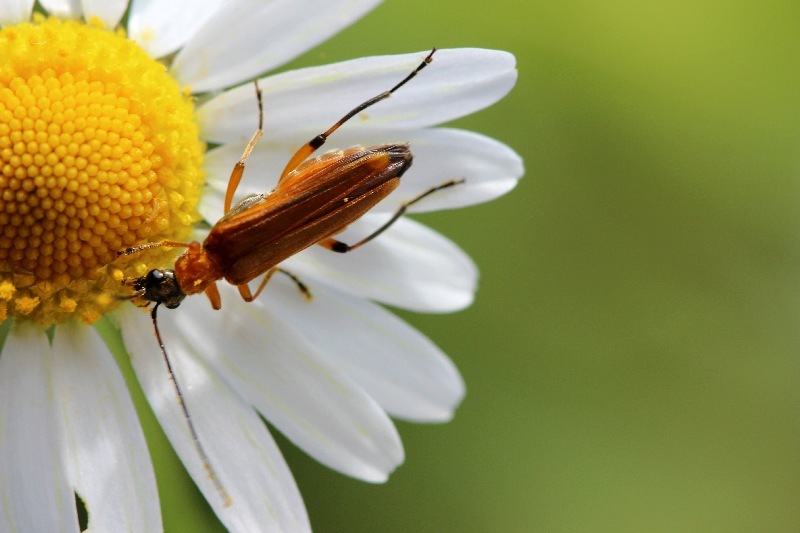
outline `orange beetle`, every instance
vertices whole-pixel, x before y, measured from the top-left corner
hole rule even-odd
[[[394,87],[357,106],[330,128],[301,147],[285,168],[273,192],[248,196],[231,208],[232,197],[241,179],[246,159],[263,132],[260,126],[231,174],[225,200],[225,215],[213,226],[204,242],[183,243],[171,241],[150,243],[124,250],[120,254],[130,254],[153,247],[172,246],[189,248],[176,260],[174,269],[154,269],[132,282],[137,297],[176,309],[187,295],[205,292],[215,309],[222,307],[216,281],[223,279],[237,286],[243,299],[251,301],[258,296],[282,261],[313,244],[319,244],[333,251],[344,253],[357,248],[380,234],[402,215],[408,207],[434,191],[454,185],[458,181],[449,181],[431,189],[404,204],[386,224],[356,244],[349,245],[332,238],[369,210],[398,186],[400,178],[413,162],[408,144],[379,145],[365,148],[358,146],[341,151],[331,152],[304,162],[332,133],[353,116],[389,96],[415,76],[432,61],[435,48],[416,69]],[[255,293],[251,293],[248,283],[264,273],[264,277]],[[303,292],[308,294],[301,282],[293,277]]]

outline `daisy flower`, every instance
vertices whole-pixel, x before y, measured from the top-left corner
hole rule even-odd
[[[163,361],[148,314],[119,298],[128,292],[122,281],[173,263],[176,250],[156,249],[117,260],[117,251],[140,243],[197,238],[221,216],[227,178],[259,120],[252,80],[258,76],[265,107],[264,137],[250,158],[238,195],[269,191],[294,151],[359,103],[391,87],[417,65],[425,53],[368,58],[260,77],[328,38],[375,7],[377,0],[172,0],[39,0],[44,11],[33,13],[33,0],[6,0],[0,3],[0,316],[6,336],[0,357],[0,531],[78,531],[75,495],[84,502],[91,531],[159,531],[161,520],[154,473],[132,401],[108,347],[92,323],[113,324],[131,357],[138,380],[177,453],[223,523],[232,531],[304,531],[310,528],[300,493],[263,419],[318,461],[340,472],[370,482],[382,482],[403,460],[402,444],[390,417],[421,422],[448,421],[465,392],[456,367],[432,342],[383,308],[380,303],[422,312],[451,312],[471,304],[478,274],[470,259],[452,242],[413,220],[403,218],[376,240],[348,255],[311,247],[282,264],[308,286],[314,299],[307,302],[288,278],[277,275],[257,301],[244,303],[234,288],[220,283],[224,310],[217,312],[202,297],[188,298],[178,311],[160,313],[160,326],[184,399],[218,480],[231,498],[227,507],[202,464]],[[434,126],[491,105],[509,92],[516,79],[513,56],[496,50],[439,50],[433,64],[389,99],[360,114],[335,133],[327,144],[337,147],[409,141],[415,162],[398,189],[340,236],[352,244],[384,223],[401,203],[446,180],[465,178],[465,184],[437,192],[414,206],[413,211],[455,208],[490,200],[511,190],[524,172],[519,157],[505,145],[476,133]]]

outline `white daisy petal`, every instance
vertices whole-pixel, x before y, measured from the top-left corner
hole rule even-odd
[[[210,189],[203,194],[198,205],[198,211],[205,220],[212,223],[220,219],[223,214],[223,209],[224,193],[220,193]],[[236,198],[240,198],[238,194]]]
[[[477,284],[477,269],[471,259],[451,241],[420,223],[403,217],[376,239],[351,253],[339,254],[315,245],[286,261],[285,266],[303,279],[309,277],[350,293],[398,307],[421,312],[451,312],[469,306],[473,300]],[[385,223],[388,216],[368,213],[335,238],[352,245]]]
[[[153,57],[162,57],[175,51],[187,42],[203,24],[207,22],[223,2],[223,0],[174,0],[167,2],[160,0],[132,0],[128,28],[130,38],[135,41]]]
[[[357,383],[392,416],[419,422],[448,421],[464,395],[464,383],[455,366],[429,339],[388,311],[363,299],[317,284],[310,287],[313,298],[310,302],[301,295],[294,283],[284,276],[276,276],[260,298],[270,307],[279,309],[287,324],[312,344],[319,346],[318,354],[330,364],[339,368]]]
[[[241,157],[247,141],[239,143],[232,143],[214,148],[205,154],[204,164],[207,188],[201,199],[198,208],[203,217],[208,221],[214,222],[223,215],[223,201],[231,171]],[[238,200],[251,193],[262,193],[272,190],[277,182],[281,172],[292,155],[286,156],[287,148],[283,142],[272,142],[263,138],[248,158],[243,179],[238,188],[235,197]]]
[[[400,187],[374,208],[372,212],[393,212],[404,202],[447,180],[464,179],[466,183],[434,193],[410,208],[408,212],[422,212],[461,207],[491,200],[508,192],[514,187],[524,172],[521,158],[508,146],[488,137],[468,131],[445,128],[421,129],[349,129],[344,128],[329,141],[330,146],[342,148],[358,144],[371,145],[398,142],[409,142],[414,158],[412,167],[401,179]],[[289,158],[285,145],[266,141],[258,144],[248,160],[244,178],[237,191],[237,198],[271,190]],[[222,214],[222,201],[233,165],[239,160],[246,143],[231,143],[208,152],[205,162],[209,185],[217,194],[204,196],[203,214],[213,216],[207,220],[217,220]]]
[[[432,64],[390,98],[373,106],[348,123],[348,127],[420,127],[434,125],[467,115],[494,103],[507,94],[514,85],[517,75],[514,56],[506,52],[480,49],[438,50]],[[358,104],[393,87],[425,57],[425,52],[411,54],[363,58],[324,66],[296,70],[264,78],[259,83],[262,90],[265,110],[264,125],[266,139],[280,139],[300,127],[315,134],[325,130]],[[252,135],[258,116],[253,85],[245,85],[221,94],[198,109],[197,115],[205,139],[219,143],[243,140]]]
[[[49,15],[64,18],[79,18],[82,14],[82,9],[81,0],[40,0],[40,2]]]
[[[107,28],[114,28],[118,25],[124,14],[128,6],[128,0],[81,0],[85,20],[89,20],[93,17],[96,17],[102,21]]]
[[[18,325],[11,330],[0,357],[0,455],[0,531],[40,531],[79,532],[73,491],[69,486],[62,460],[61,431],[52,391],[53,355],[45,333],[36,326]]]
[[[227,509],[203,467],[179,405],[173,385],[169,379],[148,317],[131,305],[119,311],[123,337],[139,381],[162,426],[184,464],[225,526],[233,532],[267,531],[309,531],[310,527],[302,500],[286,463],[260,418],[228,385],[217,373],[192,352],[201,347],[194,340],[186,344],[178,334],[169,315],[180,315],[182,311],[164,312],[161,323],[169,356],[198,433],[215,471],[231,498],[231,504]],[[220,343],[220,338],[215,338],[214,345]]]
[[[175,319],[179,329],[193,338],[185,340],[196,346],[252,405],[293,442],[321,463],[348,475],[371,482],[384,482],[391,471],[404,460],[402,446],[394,425],[381,408],[360,388],[318,356],[319,347],[312,345],[290,327],[276,301],[245,303],[231,286],[225,284],[221,289],[226,312],[214,312],[201,297],[183,304]],[[269,339],[269,345],[265,346],[264,339]]]
[[[378,4],[380,0],[233,0],[222,7],[188,42],[176,57],[171,72],[184,85],[188,85],[195,93],[211,91],[237,84],[285,63],[327,39],[360,18]]]
[[[34,0],[0,0],[0,26],[6,26],[23,22],[29,20],[30,18],[34,3]]]
[[[159,531],[162,526],[155,478],[145,440],[132,402],[122,375],[101,339],[93,329],[78,324],[65,324],[57,328],[53,340],[53,351],[58,355],[54,359],[54,389],[61,411],[64,431],[65,461],[73,486],[84,501],[88,511],[90,529],[94,531]]]
[[[237,196],[243,196],[255,192],[261,193],[271,190],[277,182],[281,172],[288,162],[292,154],[286,155],[290,150],[291,141],[262,139],[248,157],[243,179],[237,190]],[[232,169],[241,157],[247,141],[230,143],[210,149],[205,155],[204,166],[207,176],[206,181],[215,191],[225,193]]]

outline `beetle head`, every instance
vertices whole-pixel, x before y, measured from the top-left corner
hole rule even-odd
[[[177,308],[187,295],[181,290],[177,279],[173,270],[169,269],[153,269],[144,276],[135,279],[133,285],[139,296],[145,299],[159,304],[163,304],[168,308],[172,309]]]

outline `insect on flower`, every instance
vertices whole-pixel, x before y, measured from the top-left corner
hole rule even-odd
[[[416,68],[394,87],[358,105],[327,130],[313,138],[296,152],[285,167],[274,190],[269,193],[250,195],[231,207],[232,199],[243,175],[246,161],[263,133],[263,109],[260,90],[256,87],[259,110],[259,126],[231,174],[225,196],[224,215],[212,228],[203,243],[166,241],[148,243],[120,251],[122,256],[157,247],[184,247],[188,250],[177,259],[173,269],[152,269],[144,276],[129,281],[135,291],[131,298],[155,303],[151,312],[156,335],[193,439],[206,469],[226,503],[229,499],[221,483],[216,477],[195,430],[170,363],[157,324],[157,309],[162,303],[168,308],[177,308],[186,296],[204,292],[215,309],[221,309],[221,301],[216,282],[223,279],[236,286],[244,301],[252,301],[261,293],[273,274],[280,271],[290,276],[306,296],[311,296],[302,282],[278,266],[282,261],[316,243],[334,252],[345,253],[358,248],[379,235],[401,217],[408,207],[436,191],[458,184],[463,180],[446,181],[403,203],[388,221],[366,237],[351,246],[333,238],[394,190],[413,161],[408,144],[390,144],[367,147],[356,146],[305,161],[325,143],[328,137],[352,117],[388,97],[412,79],[433,60],[434,48]],[[255,293],[251,292],[248,283],[260,275],[264,276]]]

